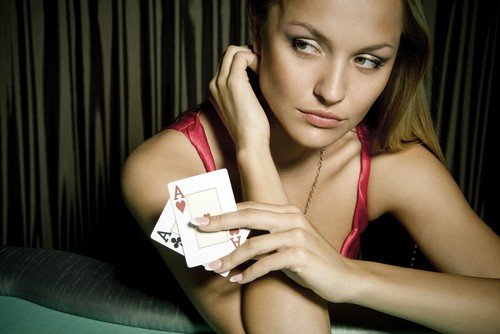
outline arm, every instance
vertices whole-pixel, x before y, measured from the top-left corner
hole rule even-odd
[[[283,206],[265,207],[261,204],[245,203],[239,207],[246,214],[228,214],[213,218],[215,222],[201,228],[207,231],[247,226],[252,228],[268,230],[272,233],[251,240],[222,260],[221,272],[229,269],[252,258],[275,250],[273,254],[265,256],[237,276],[236,281],[241,284],[246,284],[274,270],[287,270],[290,277],[325,299],[337,303],[352,303],[372,308],[382,312],[416,322],[443,332],[497,333],[500,326],[498,311],[500,304],[500,280],[493,278],[484,278],[429,272],[364,261],[352,260],[341,257],[291,209]],[[293,221],[292,227],[283,227],[283,221]]]
[[[230,47],[226,52],[219,70],[210,84],[212,100],[218,111],[236,146],[236,155],[244,199],[257,202],[287,205],[289,201],[271,155],[269,145],[269,126],[266,115],[253,91],[246,73],[247,67],[258,72],[258,56],[246,48]],[[242,313],[245,329],[250,332],[294,332],[303,333],[330,332],[330,325],[326,303],[311,291],[300,287],[280,272],[274,272],[244,287],[242,301]]]
[[[375,198],[373,205],[393,213],[405,227],[427,257],[438,270],[448,274],[432,273],[394,268],[373,264],[364,264],[369,271],[369,275],[378,289],[375,295],[370,294],[362,298],[363,302],[371,302],[371,307],[382,304],[388,313],[399,312],[400,316],[415,320],[420,317],[419,322],[443,331],[483,332],[500,329],[500,321],[498,314],[500,299],[500,242],[498,237],[472,210],[448,171],[426,150],[418,145],[410,149],[390,155],[382,159],[374,159],[369,191],[380,195],[369,193],[369,198]],[[389,291],[404,300],[404,305],[396,299],[391,303],[383,294]]]
[[[167,182],[206,172],[204,167],[192,145],[188,141],[183,134],[172,130],[166,130],[150,139],[138,147],[126,160],[122,173],[122,190],[124,198],[130,210],[140,225],[145,234],[149,236],[168,199]],[[244,333],[240,312],[241,298],[240,287],[230,283],[227,279],[213,273],[205,271],[202,267],[188,268],[183,257],[172,251],[158,244],[153,242],[172,273],[194,305],[210,326],[218,333]]]
[[[500,328],[498,313],[500,306],[500,239],[471,210],[451,177],[440,163],[422,148],[416,147],[373,162],[369,192],[371,216],[389,210],[400,219],[432,262],[440,269],[448,273],[435,273],[343,258],[326,244],[298,213],[288,207],[247,204],[242,208],[246,215],[235,213],[214,218],[218,222],[202,228],[208,230],[215,230],[247,226],[251,228],[267,230],[271,233],[252,240],[221,260],[223,264],[220,270],[225,270],[263,254],[267,254],[234,279],[243,285],[273,270],[287,270],[289,276],[301,284],[312,289],[320,296],[329,301],[354,303],[420,323],[443,332],[497,333]],[[283,221],[292,222],[289,226],[284,226]]]
[[[245,286],[244,292],[243,316],[246,329],[250,332],[263,332],[274,331],[278,332],[317,333],[330,331],[330,324],[326,302],[309,289],[305,289],[296,284],[280,271],[276,271]],[[269,152],[262,151],[260,152],[238,152],[238,159],[240,175],[247,200],[284,205],[290,203],[284,190]]]
[[[500,328],[500,320],[498,316],[498,310],[500,310],[500,281],[496,279],[481,278],[430,272],[419,270],[402,268],[376,263],[358,261],[357,265],[359,273],[357,291],[346,301],[371,308],[396,316],[419,323],[444,333],[497,333]]]
[[[500,277],[500,246],[498,237],[474,212],[446,168],[428,151],[419,145],[412,148],[373,160],[368,194],[372,207],[391,213],[399,220],[434,266],[439,271],[455,274],[485,277]]]

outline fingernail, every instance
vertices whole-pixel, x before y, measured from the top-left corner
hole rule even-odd
[[[193,224],[197,226],[205,226],[209,224],[210,220],[208,217],[196,217],[190,222]]]
[[[243,279],[243,275],[240,273],[241,274],[237,274],[233,276],[228,280],[231,282],[237,283],[239,282]]]
[[[213,270],[217,270],[221,268],[222,266],[222,261],[220,260],[217,260],[210,262],[208,265],[209,268]]]

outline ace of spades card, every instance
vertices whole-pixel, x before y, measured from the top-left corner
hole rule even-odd
[[[230,231],[208,232],[201,232],[189,223],[196,217],[218,215],[237,210],[233,192],[226,168],[175,181],[168,184],[168,189],[179,232],[181,237],[184,254],[188,267],[203,265],[225,256],[245,242],[249,233],[249,229],[235,229]]]

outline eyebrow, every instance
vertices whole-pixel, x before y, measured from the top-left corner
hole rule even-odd
[[[327,37],[317,30],[311,25],[307,23],[294,21],[287,24],[289,25],[302,27],[308,30],[310,34],[314,36],[317,39],[327,44],[330,48],[332,47],[331,42]],[[388,48],[394,49],[395,48],[391,45],[387,43],[381,43],[372,45],[363,48],[359,50],[358,49],[358,53],[373,52],[387,47]]]
[[[329,45],[331,44],[328,38],[322,34],[322,33],[317,30],[311,25],[307,23],[293,21],[287,24],[293,26],[298,26],[307,29],[311,35],[312,35],[319,40],[320,40],[328,44]]]

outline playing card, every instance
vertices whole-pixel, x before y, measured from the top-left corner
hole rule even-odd
[[[198,230],[189,222],[196,217],[218,215],[237,210],[235,200],[226,168],[215,171],[198,175],[169,183],[168,188],[172,205],[183,247],[185,257],[188,267],[203,265],[225,256],[245,242],[250,232],[246,229],[236,229],[229,231],[207,233]]]
[[[176,222],[171,200],[169,199],[162,212],[150,236],[152,239],[184,256],[181,239]]]

